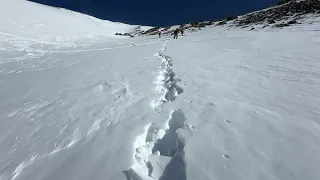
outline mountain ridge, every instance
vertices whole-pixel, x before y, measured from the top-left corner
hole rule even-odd
[[[135,35],[156,35],[160,32],[166,35],[171,35],[175,29],[183,28],[187,31],[192,32],[208,26],[222,26],[226,25],[230,26],[234,26],[242,28],[246,28],[252,26],[251,29],[254,29],[253,25],[262,25],[263,28],[271,26],[272,27],[283,27],[288,26],[299,23],[297,20],[303,21],[305,15],[310,14],[320,14],[320,1],[316,0],[287,0],[285,1],[280,1],[278,4],[271,7],[241,15],[237,16],[230,16],[222,19],[210,20],[201,21],[178,25],[173,26],[159,27],[155,27],[143,32],[140,32],[140,34],[132,34]]]

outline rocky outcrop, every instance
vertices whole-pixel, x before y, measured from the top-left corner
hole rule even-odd
[[[128,33],[123,33],[125,34],[119,33],[115,33],[115,35],[122,36],[124,36],[135,37],[135,36]]]
[[[153,33],[157,33],[161,27],[156,27],[152,28],[142,33],[142,35],[149,35]]]
[[[279,28],[288,26],[299,23],[296,19],[300,16],[305,14],[314,13],[320,13],[320,0],[280,0],[278,5],[271,7],[267,9],[255,12],[240,16],[232,16],[222,19],[207,21],[202,21],[194,22],[187,24],[183,24],[178,28],[183,28],[184,30],[188,30],[192,32],[205,27],[213,25],[219,26],[223,26],[227,24],[229,26],[237,26],[243,28],[247,28],[253,25],[258,24],[265,24],[261,27],[266,27],[270,26]],[[151,29],[141,34],[146,35],[156,35],[160,31],[165,35],[172,35],[174,30],[171,25],[166,27],[156,27]],[[251,28],[250,30],[255,30]]]
[[[291,1],[295,1],[293,0],[280,0],[278,3],[278,5],[284,4],[290,2]]]
[[[235,21],[235,25],[240,26],[242,26],[252,24],[257,24],[265,22],[269,22],[271,24],[284,19],[284,18],[289,17],[296,15],[301,15],[311,13],[319,13],[320,7],[320,1],[318,0],[301,0],[297,1],[293,0],[285,0],[280,2],[285,3],[281,5],[280,5],[260,11],[248,14],[241,17],[236,20]]]

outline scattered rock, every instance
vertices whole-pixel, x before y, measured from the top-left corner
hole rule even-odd
[[[226,21],[220,21],[217,25],[221,26],[226,24],[228,22]]]
[[[285,27],[293,24],[297,24],[297,19],[293,20],[289,20],[290,18],[294,17],[299,17],[302,15],[310,13],[320,13],[320,0],[281,0],[276,6],[265,9],[260,11],[254,12],[241,16],[230,16],[226,18],[222,19],[217,19],[209,21],[199,21],[180,25],[180,29],[182,27],[186,30],[188,30],[192,32],[211,25],[221,26],[225,25],[229,21],[234,21],[229,25],[234,26],[242,28],[246,28],[254,25],[267,23],[269,24],[273,24],[272,28],[273,27]],[[146,31],[141,31],[140,35],[157,35],[160,29],[164,35],[172,35],[174,30],[173,26],[167,26],[165,27],[155,27],[150,29]],[[289,21],[287,23],[277,24],[276,22],[287,20]],[[253,30],[253,28],[250,29]]]
[[[145,34],[149,34],[155,32],[159,32],[157,31],[161,28],[159,27],[156,27],[152,28],[148,30],[143,33],[145,36]]]
[[[134,36],[128,33],[126,33],[122,35],[125,36],[134,37]]]
[[[278,5],[284,4],[289,2],[294,0],[280,0],[278,3]]]
[[[286,24],[291,24],[289,25],[293,24],[297,24],[297,21],[296,20],[292,20],[290,21]]]
[[[196,27],[201,23],[197,22],[194,22],[192,23],[191,24],[192,27]]]
[[[240,27],[243,29],[249,27],[249,25],[245,25],[245,26]]]
[[[273,24],[276,23],[275,20],[272,19],[268,21],[269,24]]]
[[[239,18],[236,16],[229,16],[228,18],[227,16],[227,21],[229,21]]]
[[[134,37],[134,36],[128,33],[123,34],[121,33],[115,33],[115,35],[123,36],[127,36]]]
[[[304,15],[302,14],[312,13],[316,13],[320,8],[320,1],[318,0],[306,0],[302,1],[288,0],[284,0],[280,3],[281,5],[271,8],[252,13],[242,16],[242,18],[236,20],[235,23],[237,26],[241,26],[245,25],[262,23],[266,21],[267,19],[270,24],[274,24],[276,19],[277,20],[282,20],[289,17],[294,15],[295,14]]]
[[[285,27],[290,26],[290,25],[286,23],[282,23],[280,24],[275,24],[274,27],[280,27],[278,28]]]

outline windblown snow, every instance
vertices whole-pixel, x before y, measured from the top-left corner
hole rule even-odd
[[[281,29],[271,28],[249,31],[245,29],[217,27],[211,27],[192,33],[175,40],[170,36],[161,37],[151,36],[133,38],[115,37],[114,32],[129,32],[138,27],[105,21],[62,9],[48,7],[25,1],[1,1],[0,14],[0,159],[0,180],[143,180],[220,180],[290,180],[297,179],[318,180],[320,175],[320,51],[320,17],[310,17],[310,22]]]

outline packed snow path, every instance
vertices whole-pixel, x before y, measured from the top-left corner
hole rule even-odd
[[[0,180],[70,180],[74,179],[143,180],[154,179],[171,180],[201,179],[246,180],[251,179],[286,180],[299,179],[318,180],[320,165],[320,128],[319,124],[320,110],[320,97],[318,92],[320,88],[320,43],[319,24],[315,23],[309,25],[303,24],[291,28],[250,31],[238,29],[213,28],[190,34],[180,39],[168,41],[167,37],[163,38],[145,37],[133,39],[121,39],[113,38],[96,40],[84,43],[78,42],[72,46],[51,44],[32,44],[26,38],[19,44],[15,41],[0,41],[0,144]]]
[[[180,87],[176,84],[182,80],[175,78],[175,74],[173,70],[173,62],[171,57],[166,55],[164,55],[164,53],[167,48],[168,42],[170,41],[167,41],[164,45],[163,47],[155,56],[161,59],[161,64],[160,66],[161,68],[156,82],[157,86],[157,90],[163,95],[158,99],[153,101],[152,104],[153,108],[158,111],[161,110],[163,104],[167,102],[174,101],[177,96],[183,92],[183,88]]]
[[[158,179],[162,180],[175,179],[186,180],[186,165],[184,159],[184,152],[185,140],[180,137],[177,131],[184,128],[186,119],[181,109],[177,109],[172,112],[168,122],[166,124],[166,129],[161,129],[161,126],[157,125],[157,121],[147,126],[144,133],[136,138],[134,145],[134,160],[135,162],[132,168],[124,172],[128,180],[133,179],[133,180],[146,179]],[[163,107],[164,103],[174,101],[177,95],[182,93],[183,89],[177,85],[178,80],[174,78],[175,74],[173,70],[173,62],[170,56],[164,55],[169,41],[167,41],[159,52],[155,56],[160,59],[161,59],[160,72],[156,82],[157,86],[156,90],[158,90],[160,94],[160,99],[153,100],[151,104],[156,112],[160,113]]]

